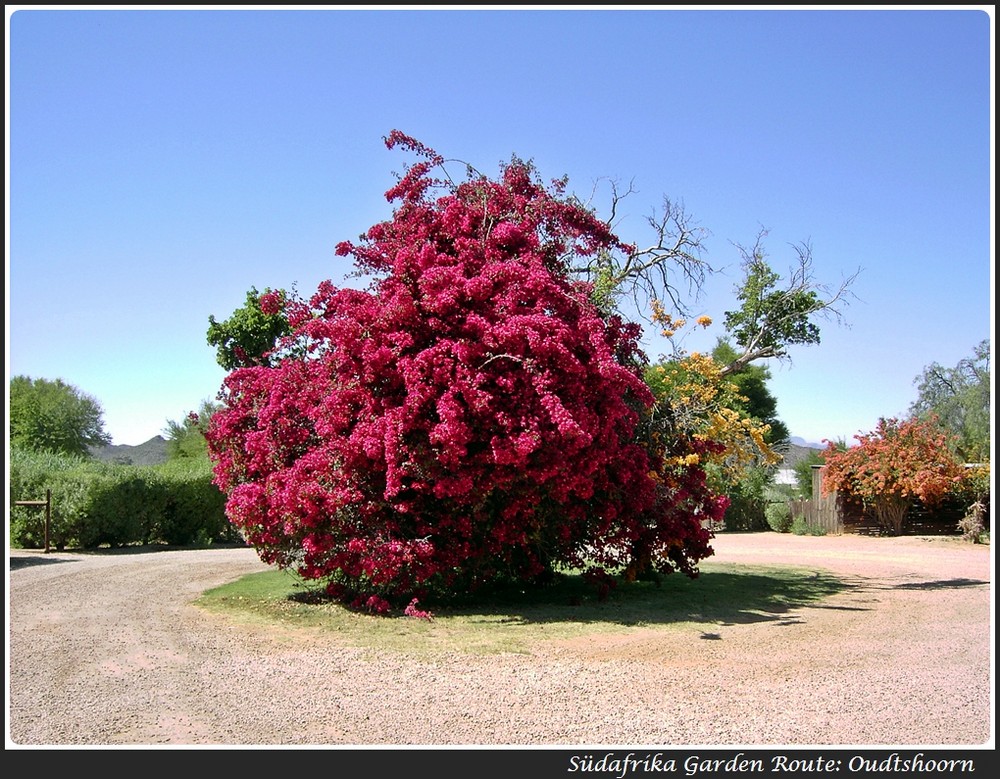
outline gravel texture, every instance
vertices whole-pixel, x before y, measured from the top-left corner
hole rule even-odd
[[[536,645],[529,654],[479,655],[441,654],[430,660],[351,647],[337,638],[243,624],[201,610],[192,603],[203,590],[265,568],[250,548],[117,554],[80,554],[9,550],[7,748],[35,746],[202,745],[507,746],[816,746],[820,745],[976,747],[993,744],[992,549],[953,538],[840,536],[810,537],[775,533],[721,534],[715,539],[715,562],[807,566],[833,573],[848,587],[811,606],[686,631],[640,627]]]

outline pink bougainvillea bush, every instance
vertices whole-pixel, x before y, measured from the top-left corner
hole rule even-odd
[[[444,162],[438,153],[395,131],[385,142],[418,155],[386,197],[394,206],[392,220],[375,225],[356,243],[339,243],[336,254],[352,257],[357,270],[375,279],[365,291],[322,283],[309,300],[269,294],[260,299],[263,312],[285,314],[293,332],[284,342],[286,359],[236,369],[227,375],[208,437],[218,485],[228,494],[227,514],[264,561],[324,582],[331,597],[374,612],[387,612],[430,594],[464,593],[498,580],[538,581],[559,566],[603,573],[648,568],[697,575],[697,562],[712,553],[702,519],[720,516],[725,506],[705,488],[701,469],[668,467],[646,432],[653,398],[643,379],[638,326],[598,312],[587,285],[572,280],[566,259],[602,251],[630,251],[603,222],[563,193],[564,182],[541,185],[531,164],[512,159],[494,180],[471,172],[459,185],[431,176]]]

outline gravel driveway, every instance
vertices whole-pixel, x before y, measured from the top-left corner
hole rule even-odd
[[[8,748],[35,745],[295,745],[730,746],[807,745],[971,746],[992,744],[992,549],[951,538],[722,534],[713,541],[718,562],[803,565],[833,572],[849,586],[821,602],[767,619],[681,632],[624,626],[620,632],[538,645],[530,654],[446,656],[424,661],[345,646],[343,642],[236,624],[191,603],[204,590],[266,567],[249,548],[90,555],[10,550],[8,579]]]

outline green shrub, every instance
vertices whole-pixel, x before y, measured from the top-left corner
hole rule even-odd
[[[50,543],[60,550],[69,544],[73,533],[70,527],[73,522],[85,488],[79,480],[66,476],[87,466],[87,461],[82,456],[33,451],[12,445],[9,457],[9,542],[13,548],[40,548],[44,546],[44,509],[14,505],[19,501],[45,500],[46,490],[51,491]]]
[[[14,446],[9,449],[9,481],[11,505],[16,501],[27,500],[44,500],[46,489],[50,488],[49,480],[50,474],[75,468],[87,461],[81,456],[27,450],[21,447]]]
[[[165,543],[173,545],[204,545],[216,542],[238,542],[242,537],[225,516],[226,496],[212,482],[211,466],[207,458],[176,459],[155,468],[164,494],[164,505],[157,536]]]
[[[792,521],[790,532],[796,535],[825,536],[827,531],[822,527],[810,525],[806,523],[805,517],[801,516],[796,516]]]
[[[74,548],[92,549],[105,545],[115,547],[137,544],[201,545],[216,542],[238,542],[242,539],[225,517],[225,496],[212,482],[211,466],[206,458],[183,460],[158,466],[139,466],[104,463],[86,458],[35,452],[12,448],[10,462],[9,542],[13,548],[40,548],[45,545],[44,510],[14,505],[20,500],[44,500],[46,491],[51,491],[50,545],[57,549]]]
[[[728,491],[729,505],[724,516],[725,529],[732,531],[758,531],[770,529],[764,512],[768,503],[765,493],[769,476],[763,469],[751,470],[740,482],[731,486]]]
[[[790,507],[787,502],[776,502],[767,504],[765,511],[765,516],[768,524],[773,531],[784,533],[790,532],[793,524]]]
[[[85,502],[80,510],[80,530],[79,545],[84,548],[95,548],[102,545],[116,547],[137,544],[146,544],[158,540],[154,536],[154,530],[160,523],[163,499],[152,472],[142,466],[117,466],[107,472],[91,474]]]

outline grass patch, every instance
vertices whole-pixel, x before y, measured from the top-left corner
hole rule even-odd
[[[556,583],[537,589],[505,588],[446,604],[420,602],[419,608],[433,611],[433,621],[398,616],[376,616],[357,612],[318,597],[319,588],[286,571],[273,570],[250,575],[202,594],[199,605],[244,623],[284,628],[290,637],[298,630],[334,636],[352,646],[427,656],[446,651],[480,654],[511,652],[526,653],[539,642],[604,633],[624,633],[637,628],[670,631],[698,629],[707,633],[722,626],[788,620],[793,610],[815,604],[844,589],[845,584],[827,572],[787,566],[754,566],[707,562],[700,565],[701,575],[694,581],[680,574],[667,575],[659,584],[651,582],[620,583],[605,600],[597,600],[594,590],[575,573],[558,576]]]

